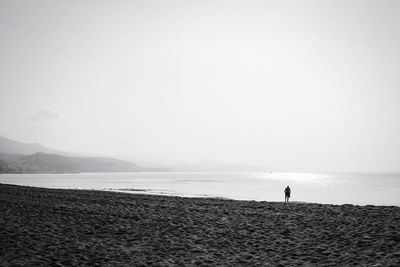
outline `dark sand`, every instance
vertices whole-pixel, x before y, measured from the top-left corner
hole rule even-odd
[[[94,191],[57,190],[5,185],[0,185],[0,266],[64,265],[139,266],[145,265],[158,266],[327,266],[400,266],[400,207],[305,204],[291,204],[248,201],[170,197]]]

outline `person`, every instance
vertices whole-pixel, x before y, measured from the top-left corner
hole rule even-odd
[[[289,186],[287,186],[284,191],[285,195],[285,202],[289,202],[290,194],[291,194],[291,190]]]

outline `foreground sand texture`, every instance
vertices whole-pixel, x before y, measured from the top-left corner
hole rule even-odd
[[[121,266],[306,266],[400,266],[400,207],[343,206],[313,204],[277,203],[170,197],[92,191],[58,190],[4,185],[0,184],[0,266],[64,265]]]

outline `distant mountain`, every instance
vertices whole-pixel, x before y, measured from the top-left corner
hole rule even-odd
[[[0,172],[33,172],[37,173],[66,172],[101,172],[156,171],[192,171],[201,172],[224,171],[232,172],[253,171],[266,171],[264,167],[239,164],[232,164],[221,161],[215,161],[211,160],[194,162],[164,159],[146,155],[124,154],[115,157],[125,159],[126,161],[103,157],[93,156],[87,153],[69,153],[48,148],[36,143],[33,144],[16,141],[0,136],[0,161]]]
[[[92,172],[129,172],[152,171],[171,171],[167,168],[160,168],[142,167],[132,162],[105,157],[87,157],[73,153],[69,153],[48,148],[36,143],[26,143],[12,140],[6,137],[0,136],[0,173],[69,173]]]
[[[52,154],[57,154],[67,156],[78,156],[77,154],[69,153],[64,152],[48,148],[45,147],[40,144],[36,143],[26,143],[17,141],[4,137],[0,135],[0,153],[13,154],[21,154],[26,155],[35,153],[40,152]]]
[[[30,155],[12,156],[5,154],[0,155],[0,172],[17,173],[73,173],[92,172],[96,173],[103,172],[132,172],[155,171],[165,171],[168,169],[162,169],[144,168],[128,161],[99,157],[68,157],[55,154],[35,153]]]

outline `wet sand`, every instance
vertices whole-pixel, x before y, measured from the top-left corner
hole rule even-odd
[[[44,189],[0,184],[0,266],[30,266],[34,265],[71,266],[81,265],[102,266],[400,266],[400,207],[378,206],[330,205],[299,203],[282,203],[175,197],[92,191]]]

